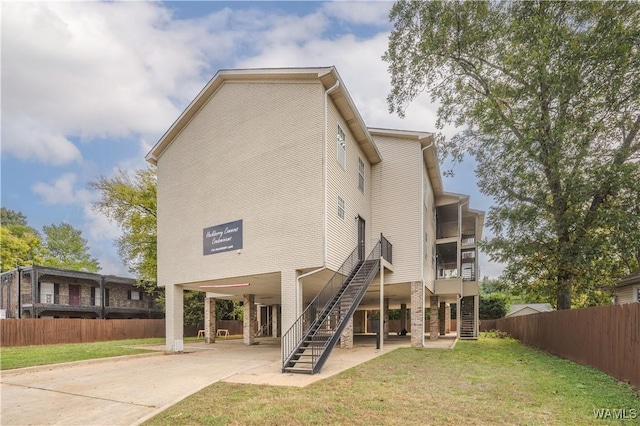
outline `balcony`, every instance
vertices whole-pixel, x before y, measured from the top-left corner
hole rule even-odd
[[[92,308],[88,310],[100,309],[102,306],[100,298],[84,297],[62,295],[42,294],[40,302],[33,302],[31,295],[22,295],[22,305],[25,306],[35,305],[41,309],[44,308],[51,310],[87,310],[83,308]],[[162,311],[162,307],[155,302],[156,301],[151,299],[145,300],[131,300],[127,299],[123,300],[116,300],[110,299],[105,302],[105,308],[133,310],[155,310]]]
[[[106,304],[106,308],[126,309],[149,310],[162,310],[162,307],[157,304],[154,300],[136,300],[126,299],[124,300],[111,300]]]

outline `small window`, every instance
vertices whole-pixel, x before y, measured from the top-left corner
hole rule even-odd
[[[128,299],[131,300],[142,300],[142,292],[140,291],[129,291],[128,294]]]
[[[359,173],[358,187],[360,191],[364,193],[365,181],[365,167],[364,163],[360,157],[358,159],[358,175]]]
[[[346,140],[344,131],[338,125],[337,140],[337,160],[342,167],[342,168],[346,170]]]
[[[337,202],[337,213],[339,218],[343,220],[344,220],[345,216],[345,201],[339,196],[338,195]]]

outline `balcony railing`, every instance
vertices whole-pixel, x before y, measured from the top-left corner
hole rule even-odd
[[[392,254],[393,250],[393,246],[381,233],[380,237],[381,249],[381,255],[385,260],[391,264],[393,264]]]
[[[102,307],[100,298],[84,297],[80,297],[63,295],[43,294],[40,301],[35,303],[43,306],[48,305],[53,306],[76,307]],[[153,300],[148,300],[116,299],[110,298],[105,304],[105,308],[130,309],[163,309]],[[32,304],[33,300],[31,295],[22,295],[22,304]]]

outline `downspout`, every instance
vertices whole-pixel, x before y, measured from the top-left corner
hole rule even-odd
[[[302,296],[301,279],[317,273],[322,271],[326,269],[326,263],[325,266],[314,270],[304,274],[297,277],[296,296],[296,318],[299,318],[302,313],[298,311],[302,309]]]
[[[339,79],[335,84],[324,92],[324,115],[323,138],[323,182],[324,186],[323,203],[323,267],[314,270],[297,277],[296,296],[296,318],[302,314],[302,294],[301,279],[317,273],[327,269],[328,237],[328,161],[328,96],[339,87]]]
[[[323,264],[326,268],[327,261],[328,245],[328,96],[339,87],[339,80],[337,80],[335,84],[325,91],[324,104],[324,133],[323,137],[324,141],[323,164],[324,201],[324,211],[323,224],[324,228],[323,245]]]

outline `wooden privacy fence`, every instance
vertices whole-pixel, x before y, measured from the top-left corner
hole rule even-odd
[[[621,305],[603,306],[580,309],[554,311],[531,315],[513,317],[496,320],[496,328],[525,343],[556,355],[600,370],[622,381],[626,381],[640,388],[640,302]]]
[[[243,320],[218,320],[216,327],[218,329],[227,329],[230,335],[243,335]]]
[[[6,319],[0,320],[0,346],[19,346],[93,342],[158,337],[165,337],[165,319],[159,319],[64,319]]]

